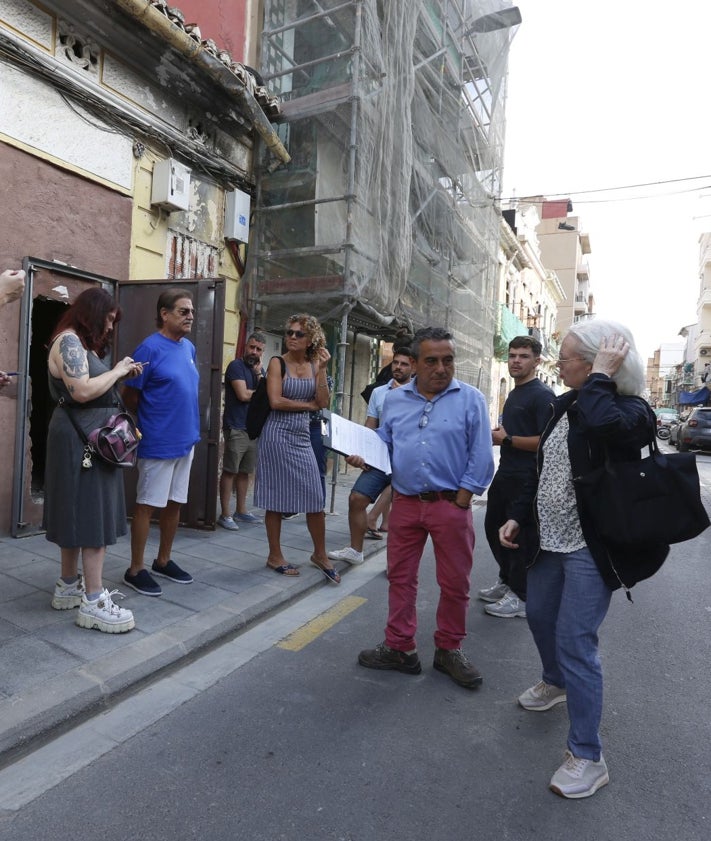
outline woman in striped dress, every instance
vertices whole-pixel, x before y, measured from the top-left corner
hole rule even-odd
[[[340,577],[327,557],[325,542],[325,520],[323,495],[319,470],[310,439],[310,412],[327,407],[330,399],[326,370],[330,356],[325,346],[325,337],[317,319],[306,314],[290,316],[286,324],[285,341],[286,351],[281,358],[285,366],[283,379],[279,357],[271,358],[267,371],[267,389],[271,410],[259,438],[254,497],[255,505],[266,510],[265,523],[269,546],[268,567],[281,574],[292,576],[300,574],[298,569],[284,558],[280,543],[282,512],[305,512],[314,550],[310,560],[332,584],[340,584]]]

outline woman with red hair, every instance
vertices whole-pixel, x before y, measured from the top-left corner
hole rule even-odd
[[[61,547],[61,575],[55,586],[51,607],[61,610],[79,607],[76,625],[111,633],[130,631],[135,625],[132,612],[115,605],[112,597],[118,592],[105,589],[102,582],[103,563],[107,545],[113,544],[127,531],[122,471],[97,459],[84,460],[84,442],[72,421],[72,417],[86,434],[105,423],[120,404],[114,387],[119,380],[140,374],[143,366],[126,356],[111,369],[103,362],[115,324],[120,320],[121,310],[107,291],[97,286],[81,293],[59,322],[50,341],[48,362],[50,394],[57,404],[49,424],[45,478],[44,524],[47,539]],[[83,578],[78,569],[81,554]]]

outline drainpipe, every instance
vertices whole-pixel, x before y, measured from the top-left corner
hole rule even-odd
[[[147,0],[116,0],[116,4],[127,14],[144,25],[152,32],[158,35],[194,64],[204,71],[225,90],[237,100],[239,105],[252,121],[255,128],[274,155],[283,163],[288,163],[291,158],[265,114],[256,100],[226,65],[206,50],[204,46],[192,38],[183,30],[171,21]]]

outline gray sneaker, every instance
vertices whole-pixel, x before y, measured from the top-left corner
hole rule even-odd
[[[565,689],[545,682],[542,680],[527,690],[519,696],[518,702],[524,709],[532,711],[546,711],[554,706],[567,700],[567,694]]]
[[[599,761],[575,757],[570,751],[566,749],[564,762],[555,773],[552,778],[549,786],[552,791],[560,796],[573,799],[589,797],[609,782],[609,775],[605,760],[601,754]]]
[[[220,515],[217,519],[217,524],[222,527],[228,530],[239,530],[239,526],[235,522],[232,516],[226,516]]]
[[[507,594],[510,590],[508,586],[499,580],[495,585],[478,591],[478,598],[483,601],[491,603],[497,602]]]
[[[519,617],[526,618],[526,607],[525,602],[520,599],[510,590],[503,598],[492,604],[487,604],[484,609],[486,614],[502,618],[508,618]]]

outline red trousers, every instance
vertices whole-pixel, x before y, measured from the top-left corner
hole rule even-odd
[[[436,648],[459,649],[465,636],[466,614],[469,601],[470,579],[475,541],[471,509],[463,509],[446,500],[426,502],[393,491],[393,502],[389,522],[387,553],[387,566],[389,586],[389,612],[384,641],[390,648],[401,651],[410,651],[416,648],[415,636],[417,624],[416,607],[419,565],[428,535],[432,538],[440,596],[436,617],[437,627],[434,638]]]

